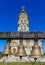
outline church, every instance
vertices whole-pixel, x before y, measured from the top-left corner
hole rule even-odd
[[[19,61],[20,61],[20,60],[19,56],[16,56],[16,54],[18,51],[18,47],[20,44],[21,42],[23,44],[25,51],[25,52],[27,56],[22,58],[23,62],[24,60],[27,61],[28,61],[27,55],[28,57],[30,55],[32,50],[32,46],[34,46],[34,40],[31,39],[25,40],[26,39],[22,40],[16,40],[14,39],[10,41],[10,45],[8,41],[7,44],[4,49],[4,54],[7,54],[8,56],[7,61],[9,62],[13,61],[11,62]],[[30,32],[29,29],[29,20],[27,12],[23,9],[25,8],[22,8],[22,9],[18,16],[18,31],[16,32]],[[41,53],[42,51],[42,39],[41,39],[37,41],[39,42],[38,43],[41,49]],[[6,62],[6,57],[5,60]],[[9,48],[10,46],[10,50]]]

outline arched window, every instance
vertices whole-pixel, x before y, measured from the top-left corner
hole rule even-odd
[[[26,30],[26,26],[24,26],[24,30]]]
[[[26,20],[24,20],[24,23],[26,23]]]

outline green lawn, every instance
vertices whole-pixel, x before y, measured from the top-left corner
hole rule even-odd
[[[0,65],[32,65],[30,62],[18,62],[20,63],[16,62],[6,62],[8,63],[4,62],[0,62]],[[39,65],[40,65],[38,62],[33,65]],[[41,65],[43,65],[45,65],[45,62],[42,62]]]

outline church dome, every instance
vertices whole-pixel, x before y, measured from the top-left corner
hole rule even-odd
[[[24,15],[28,16],[25,10],[24,11],[24,7],[22,7],[22,9],[20,13],[19,12],[19,16],[24,14]]]
[[[25,17],[26,16],[28,20],[28,16],[25,10],[24,11],[24,6],[18,16],[18,21],[21,16]]]
[[[27,15],[26,11],[23,9],[22,10],[19,15],[19,16],[22,15],[22,14]]]
[[[26,11],[23,9],[22,9],[21,13],[24,14],[28,15],[27,14]]]

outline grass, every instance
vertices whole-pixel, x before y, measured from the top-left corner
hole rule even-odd
[[[16,62],[6,62],[8,63],[4,62],[0,62],[0,65],[33,65],[29,62],[18,62],[20,63]],[[37,61],[34,65],[40,65]],[[45,62],[41,62],[41,65],[45,65]]]

